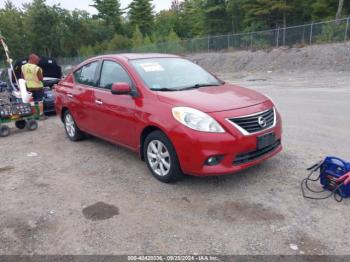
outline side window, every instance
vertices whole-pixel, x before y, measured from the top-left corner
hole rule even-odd
[[[92,86],[96,86],[95,76],[96,70],[98,66],[98,62],[94,62],[84,66],[78,70],[74,72],[74,77],[77,82],[81,84]]]
[[[112,84],[118,82],[125,82],[130,84],[131,87],[132,83],[132,82],[127,72],[118,63],[110,61],[104,61],[101,73],[100,83],[100,87],[106,89],[110,89],[112,88]]]

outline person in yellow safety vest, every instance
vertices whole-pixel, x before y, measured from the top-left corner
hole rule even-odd
[[[38,104],[40,109],[40,115],[43,116],[43,106],[44,92],[43,77],[43,73],[42,69],[38,66],[40,59],[36,54],[31,54],[29,57],[28,63],[22,66],[22,77],[25,79],[28,91],[32,93],[35,104]]]

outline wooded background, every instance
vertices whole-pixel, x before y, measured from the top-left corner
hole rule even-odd
[[[13,58],[22,58],[33,52],[42,56],[57,57],[89,56],[110,51],[123,50],[145,46],[157,43],[177,41],[190,38],[247,32],[278,28],[346,17],[350,15],[350,1],[338,0],[187,0],[182,1],[174,0],[170,8],[156,13],[151,0],[133,0],[126,9],[121,9],[119,0],[92,0],[92,5],[97,11],[96,16],[81,10],[68,11],[58,5],[48,6],[45,0],[35,0],[18,8],[10,0],[6,0],[4,8],[0,9],[0,29],[11,51]],[[5,58],[0,51],[0,59]]]

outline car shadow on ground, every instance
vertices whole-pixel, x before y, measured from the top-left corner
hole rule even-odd
[[[262,179],[268,179],[269,176],[278,172],[279,168],[275,168],[282,163],[280,163],[285,156],[282,152],[283,156],[278,155],[264,162],[257,165],[236,173],[225,175],[213,176],[199,177],[197,176],[185,175],[182,180],[175,184],[171,184],[169,185],[184,186],[186,187],[195,185],[197,187],[208,185],[214,185],[222,187],[231,187],[236,184],[248,184],[253,182],[255,183]],[[131,162],[141,166],[143,174],[149,174],[149,179],[154,179],[151,175],[145,163],[139,158],[138,154],[121,146],[115,145],[95,137],[91,137],[85,141],[96,145],[99,151],[99,154],[105,154],[106,157],[111,157],[111,153],[117,159],[122,160],[126,159]],[[100,151],[103,148],[108,149]]]

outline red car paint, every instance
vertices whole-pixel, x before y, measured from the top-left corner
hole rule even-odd
[[[233,173],[255,165],[279,153],[282,149],[282,145],[279,145],[272,151],[244,164],[234,165],[233,162],[239,154],[252,152],[257,150],[257,137],[274,131],[277,140],[281,140],[282,132],[282,120],[276,109],[276,125],[266,130],[249,135],[242,134],[227,118],[242,117],[274,108],[274,104],[270,99],[255,91],[234,85],[226,84],[216,87],[204,87],[199,89],[175,92],[150,91],[129,61],[135,59],[158,58],[176,58],[177,56],[158,54],[122,54],[96,57],[88,60],[77,66],[76,70],[87,64],[96,61],[108,60],[117,62],[127,71],[137,90],[138,96],[124,95],[114,95],[108,90],[78,84],[71,73],[55,87],[57,115],[62,116],[65,110],[69,110],[73,116],[78,126],[82,131],[111,142],[128,148],[142,155],[142,148],[144,136],[149,130],[159,129],[170,139],[177,153],[181,168],[184,173],[198,176],[221,175]],[[178,122],[172,115],[172,110],[174,106],[190,107],[206,113],[215,119],[224,129],[226,133],[207,133],[193,130]],[[215,166],[204,165],[209,157],[217,155],[223,156],[221,163]],[[104,103],[99,106],[99,101]]]

